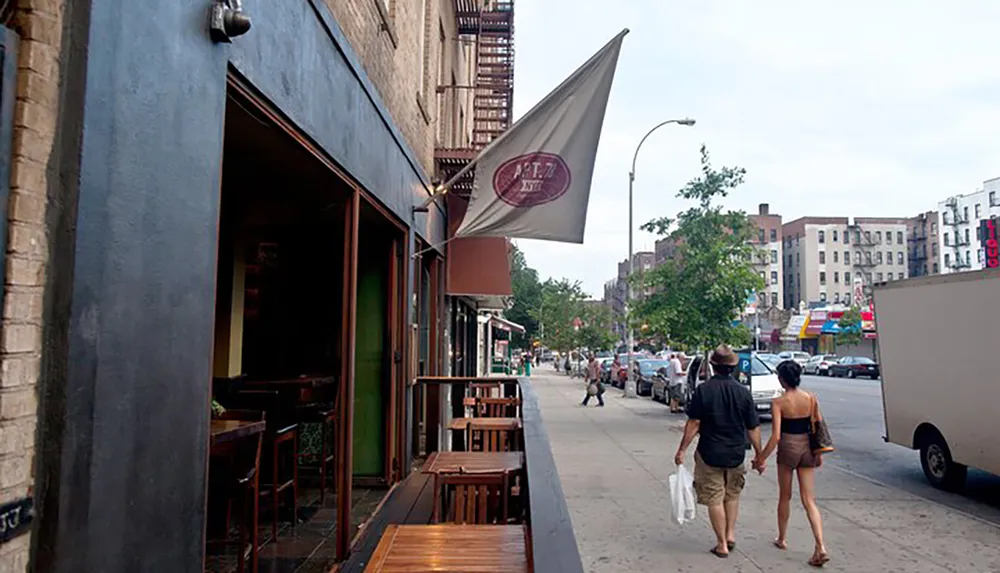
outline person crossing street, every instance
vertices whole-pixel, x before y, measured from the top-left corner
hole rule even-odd
[[[598,402],[598,406],[603,407],[604,405],[603,394],[605,390],[604,386],[600,379],[600,364],[592,352],[589,357],[589,361],[586,368],[586,376],[587,392],[585,397],[582,402],[582,406],[587,406],[592,395],[591,392],[592,386],[596,386],[596,395]]]

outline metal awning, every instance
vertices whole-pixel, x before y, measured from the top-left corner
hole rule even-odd
[[[490,324],[494,327],[507,332],[513,332],[524,333],[525,329],[523,326],[498,316],[492,316],[490,319]]]

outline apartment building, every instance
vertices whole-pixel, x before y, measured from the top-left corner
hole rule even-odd
[[[785,308],[793,308],[802,303],[812,306],[850,302],[853,282],[859,280],[866,285],[906,278],[908,274],[907,232],[909,220],[889,218],[804,217],[783,225]]]
[[[763,296],[758,297],[759,305],[766,308],[775,307],[781,307],[785,304],[784,299],[784,272],[782,219],[780,215],[770,213],[768,204],[764,203],[759,205],[758,213],[749,215],[750,220],[757,227],[751,242],[755,249],[754,266],[764,282]]]
[[[1000,177],[985,181],[981,190],[969,194],[952,196],[938,204],[939,219],[938,230],[940,246],[938,261],[942,273],[963,272],[983,269],[987,263],[985,243],[987,238],[987,221],[1000,217]]]
[[[939,259],[940,255],[939,228],[939,213],[935,211],[928,211],[909,219],[907,235],[909,276],[912,277],[933,275],[941,273]]]
[[[604,301],[611,309],[616,325],[616,331],[623,327],[629,288],[628,278],[632,269],[628,258],[618,263],[616,277],[605,284],[604,291]],[[653,269],[656,263],[656,253],[647,251],[642,251],[633,254],[636,274]],[[640,298],[652,293],[653,289],[642,290],[637,288],[631,295]]]

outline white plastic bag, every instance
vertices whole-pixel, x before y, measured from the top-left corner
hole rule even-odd
[[[670,475],[668,479],[670,494],[672,519],[679,525],[695,520],[696,501],[693,483],[693,476],[684,465],[679,465],[676,472]]]

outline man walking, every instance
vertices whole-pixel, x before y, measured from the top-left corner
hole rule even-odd
[[[587,393],[582,403],[586,407],[591,397],[590,389],[591,385],[596,385],[596,396],[598,400],[598,406],[604,407],[603,394],[605,389],[603,384],[600,380],[600,364],[592,352],[589,357],[589,361],[586,368],[586,375]]]
[[[686,381],[687,374],[684,370],[678,353],[672,353],[670,357],[668,371],[668,391],[670,398],[669,406],[672,413],[677,413],[682,411],[680,403],[683,396],[683,385]]]
[[[746,481],[745,457],[748,437],[757,455],[761,453],[761,433],[760,424],[750,391],[732,377],[740,358],[728,345],[719,345],[709,359],[715,375],[696,388],[687,406],[688,421],[674,460],[677,465],[682,464],[687,450],[696,435],[700,436],[695,457],[694,484],[699,504],[707,506],[711,524],[716,535],[716,545],[710,551],[718,557],[726,559],[735,545],[735,527],[738,515],[740,496]],[[754,469],[761,473],[764,469],[764,465],[754,463]]]

